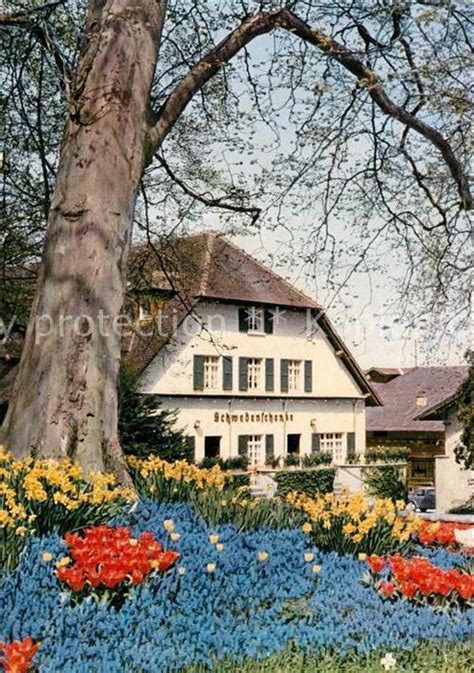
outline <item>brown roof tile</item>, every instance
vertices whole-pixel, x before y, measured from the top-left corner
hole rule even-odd
[[[416,399],[418,395],[426,397],[426,409],[438,404],[444,400],[452,397],[468,374],[468,366],[449,366],[445,367],[416,367],[386,383],[376,383],[372,385],[383,400],[383,407],[367,409],[366,426],[367,431],[392,431],[429,432],[444,431],[444,424],[440,421],[421,421],[415,419],[423,412],[423,407],[417,405]]]

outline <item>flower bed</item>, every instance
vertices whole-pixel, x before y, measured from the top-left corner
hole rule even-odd
[[[133,589],[133,600],[127,600],[119,611],[87,598],[78,603],[59,589],[55,565],[68,551],[65,542],[55,534],[29,540],[19,566],[4,578],[0,587],[0,639],[7,641],[29,637],[42,642],[35,659],[41,673],[107,671],[111,673],[152,673],[220,661],[243,662],[246,658],[265,659],[295,646],[302,652],[313,653],[330,650],[342,656],[350,651],[361,657],[373,652],[418,648],[423,641],[461,642],[468,639],[473,625],[473,613],[453,607],[449,612],[437,612],[429,606],[414,605],[405,600],[384,601],[375,587],[365,587],[361,582],[367,569],[366,561],[319,550],[302,530],[258,530],[241,534],[234,525],[209,526],[187,505],[146,502],[138,505],[132,524],[132,539],[140,540],[143,533],[152,534],[154,540],[172,541],[180,557],[179,563],[165,573],[153,576]],[[463,557],[440,550],[444,565],[453,565]]]
[[[367,561],[375,581],[375,585],[383,596],[390,599],[399,598],[406,598],[421,604],[443,606],[455,604],[462,608],[471,607],[474,596],[474,577],[453,568],[443,569],[436,566],[427,559],[422,557],[416,556],[410,559],[406,559],[398,555],[385,558],[376,556],[367,557]]]
[[[455,536],[455,530],[469,530],[474,528],[472,525],[460,523],[436,522],[432,522],[424,521],[417,532],[417,538],[421,544],[430,546],[435,545],[454,547],[459,546]]]

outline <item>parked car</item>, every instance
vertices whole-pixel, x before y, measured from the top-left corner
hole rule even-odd
[[[419,510],[423,513],[429,509],[436,509],[436,493],[434,487],[419,487],[409,492],[407,501],[408,507],[415,510]]]

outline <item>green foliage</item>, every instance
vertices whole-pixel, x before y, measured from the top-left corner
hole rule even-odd
[[[408,493],[405,472],[404,468],[392,466],[382,466],[376,467],[364,468],[363,473],[364,484],[369,495],[374,497],[387,498],[393,501],[402,500],[406,502]]]
[[[152,454],[171,462],[177,460],[192,460],[194,456],[187,439],[182,432],[175,428],[177,412],[168,410],[161,410],[157,412],[158,405],[155,397],[142,395],[137,392],[137,381],[122,370],[120,376],[119,399],[119,435],[122,447],[126,454],[142,457]]]
[[[463,383],[460,388],[460,395],[456,404],[456,409],[457,417],[463,427],[463,431],[459,443],[455,449],[456,461],[463,466],[466,470],[474,468],[474,407],[473,403],[474,383],[474,351],[469,351],[466,357],[470,364],[468,377]]]
[[[330,465],[332,462],[332,453],[328,451],[323,451],[304,455],[302,459],[302,467],[315,467],[321,465]]]
[[[218,457],[205,457],[198,466],[207,469],[211,468],[217,465],[224,471],[229,470],[245,470],[248,465],[248,459],[244,456],[236,456],[236,457],[225,459]]]
[[[410,454],[410,448],[403,446],[375,446],[371,447],[367,447],[365,453],[365,458],[367,463],[388,462],[405,462]]]
[[[304,521],[304,515],[279,498],[266,499],[262,498],[252,498],[248,493],[248,489],[244,487],[237,488],[233,485],[221,492],[207,490],[194,492],[191,502],[197,513],[211,526],[216,526],[222,524],[234,524],[240,532],[262,528],[281,529],[297,527],[301,526]]]
[[[294,491],[312,496],[322,493],[328,493],[332,491],[335,477],[335,470],[331,468],[326,469],[311,469],[277,472],[274,478],[277,483],[277,494],[282,496]]]
[[[247,659],[241,663],[218,661],[211,670],[218,673],[379,673],[383,670],[381,660],[389,649],[396,660],[396,666],[394,670],[399,673],[470,673],[472,669],[473,651],[468,643],[450,644],[441,641],[437,643],[421,643],[411,651],[388,648],[370,653],[366,656],[351,654],[341,656],[329,650],[322,650],[315,653],[302,652],[296,645],[289,646],[282,652],[261,660]],[[192,665],[184,669],[182,673],[208,673],[209,667],[202,665]]]

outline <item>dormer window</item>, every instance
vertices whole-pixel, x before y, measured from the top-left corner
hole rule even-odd
[[[239,331],[248,333],[249,334],[269,334],[273,333],[273,311],[265,308],[252,306],[247,308],[239,308]]]
[[[419,393],[416,397],[416,405],[422,407],[426,406],[427,404],[427,398],[425,393],[423,392],[424,393]]]

